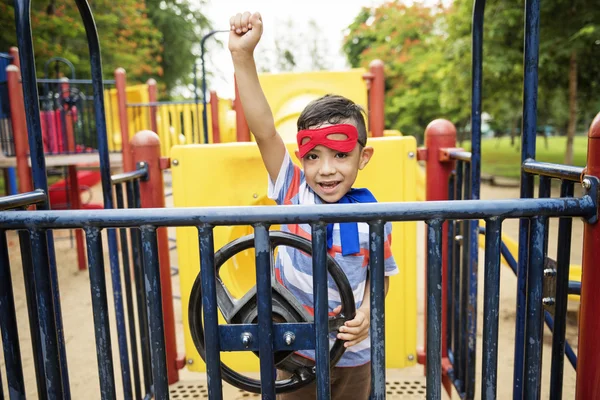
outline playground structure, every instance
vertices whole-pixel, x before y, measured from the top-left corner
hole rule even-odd
[[[98,119],[98,145],[105,211],[50,211],[41,125],[28,16],[24,10],[17,17],[24,92],[33,182],[31,190],[0,199],[2,210],[36,206],[36,211],[1,211],[0,232],[19,229],[24,267],[30,273],[28,291],[36,362],[37,390],[53,398],[69,398],[69,384],[61,325],[60,300],[55,274],[52,229],[81,227],[86,233],[100,382],[103,398],[116,397],[102,248],[102,230],[107,232],[124,398],[169,397],[168,385],[177,382],[178,361],[172,347],[174,340],[166,226],[197,230],[200,252],[208,388],[210,398],[221,398],[221,351],[260,351],[261,390],[264,398],[274,398],[273,352],[317,347],[316,378],[319,398],[328,398],[327,292],[316,292],[314,321],[272,323],[271,288],[269,265],[269,229],[281,223],[304,222],[313,224],[312,250],[316,265],[325,265],[324,223],[358,220],[370,223],[373,240],[370,254],[372,317],[371,321],[373,398],[385,398],[385,364],[394,357],[387,354],[394,339],[381,329],[384,321],[393,323],[394,317],[384,317],[382,254],[382,221],[427,222],[427,288],[426,347],[417,359],[427,367],[427,398],[440,399],[442,386],[448,391],[455,389],[466,398],[475,398],[475,345],[477,276],[479,220],[485,220],[484,344],[482,398],[495,398],[496,383],[500,254],[510,260],[501,243],[501,222],[509,217],[522,219],[517,272],[519,283],[515,345],[515,397],[539,398],[542,325],[549,312],[554,330],[551,386],[556,394],[562,385],[566,302],[568,294],[581,291],[580,343],[577,364],[577,399],[597,398],[600,355],[593,343],[598,331],[595,285],[599,282],[590,250],[598,245],[598,196],[600,117],[590,127],[587,169],[535,162],[535,104],[537,53],[536,7],[527,2],[526,59],[533,64],[525,72],[522,199],[479,201],[481,74],[482,3],[476,0],[474,17],[472,154],[456,148],[455,131],[448,121],[434,120],[426,132],[426,146],[412,154],[427,164],[427,204],[395,198],[390,204],[331,206],[321,211],[298,206],[292,211],[266,205],[261,207],[220,204],[188,204],[194,193],[175,193],[176,200],[194,208],[164,209],[161,171],[169,166],[156,135],[146,132],[136,133],[124,155],[124,174],[110,176],[108,129],[103,118]],[[215,286],[215,248],[246,233],[253,233],[256,250],[258,322],[217,326],[219,303]],[[547,220],[552,217],[560,217],[559,242],[568,242],[571,217],[582,217],[586,223],[582,288],[569,288],[569,248],[560,251],[554,272],[547,270]],[[3,278],[1,319],[7,378],[11,392],[25,395],[22,372],[10,281]],[[190,163],[186,160],[230,147],[241,154],[254,152],[247,143],[173,147],[174,185],[185,186]],[[95,92],[103,94],[99,46],[86,0],[78,0],[89,38]],[[368,122],[375,146],[405,142],[411,138],[380,138],[372,113]],[[135,286],[124,273],[125,305],[121,291],[119,254],[115,229],[119,229],[124,271],[133,270]],[[129,325],[137,318],[142,366],[137,365],[137,356],[128,357],[128,345],[136,355],[138,339],[132,324],[126,329],[125,308]],[[561,198],[550,198],[550,178],[562,180]],[[5,240],[0,240],[3,276],[10,276]],[[260,204],[259,190],[251,187],[241,194]],[[104,115],[105,102],[99,96],[93,100],[96,115]],[[540,196],[533,198],[533,176],[540,176]],[[179,249],[192,255],[190,234],[178,234],[178,241],[188,242],[189,250]],[[292,112],[277,118],[283,129],[294,118]],[[579,183],[586,189],[582,197],[573,197],[573,185]],[[248,139],[238,115],[237,139]],[[327,279],[325,268],[316,268],[316,281]],[[124,209],[123,184],[126,192],[128,208],[147,208],[139,210]],[[281,340],[288,331],[294,333],[295,341]],[[239,340],[247,333],[257,341]],[[27,1],[17,1],[25,11]],[[132,306],[135,292],[138,308]],[[240,227],[234,235],[230,226]]]

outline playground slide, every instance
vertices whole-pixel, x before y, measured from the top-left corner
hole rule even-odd
[[[53,209],[66,209],[68,202],[67,179],[61,179],[61,180],[53,184],[49,188],[49,195],[51,207]],[[101,181],[101,175],[99,171],[77,171],[77,178],[79,186],[79,196]],[[103,204],[87,203],[81,202],[81,209],[103,209]]]

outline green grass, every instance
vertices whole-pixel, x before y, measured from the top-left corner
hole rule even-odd
[[[514,179],[519,179],[521,159],[520,140],[516,140],[514,148],[510,146],[510,137],[506,137],[499,139],[486,139],[482,140],[482,174]],[[548,148],[546,148],[544,137],[538,137],[536,144],[536,160],[544,162],[563,164],[566,145],[566,137],[552,137],[548,138]],[[579,136],[574,138],[574,150],[573,165],[582,167],[586,165],[587,151],[587,137]],[[465,142],[463,145],[465,149],[470,150],[470,143]]]

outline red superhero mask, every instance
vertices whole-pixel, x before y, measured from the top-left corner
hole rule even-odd
[[[347,153],[352,151],[355,147],[358,141],[358,132],[355,126],[348,124],[338,124],[336,125],[329,126],[322,128],[300,130],[297,135],[297,140],[299,151],[299,157],[303,158],[306,154],[317,146],[322,145],[328,148],[341,152]],[[342,134],[347,137],[344,139],[330,139],[329,136],[333,134]],[[303,144],[304,139],[308,138],[308,140]]]

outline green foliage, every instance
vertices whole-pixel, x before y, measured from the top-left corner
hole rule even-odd
[[[190,0],[146,0],[146,5],[148,9],[148,15],[154,26],[162,35],[160,42],[163,49],[160,65],[163,73],[159,82],[165,85],[168,93],[176,86],[189,84],[192,80],[192,74],[195,63],[200,54],[199,45],[203,35],[211,28],[211,24],[205,16],[196,7],[206,4],[204,0],[196,1],[193,6]]]
[[[147,16],[147,11],[143,3],[137,0],[122,0],[116,8],[114,2],[107,0],[93,0],[91,5],[100,38],[104,77],[111,79],[115,68],[120,67],[127,69],[131,81],[144,81],[151,77],[162,77],[160,35]],[[58,56],[66,58],[75,65],[78,78],[90,77],[90,65],[87,40],[78,10],[70,0],[55,0],[50,4],[38,1],[31,4],[31,17],[37,73],[40,78],[44,76],[44,65],[49,58]],[[7,51],[9,47],[17,45],[13,5],[13,0],[0,0],[0,24],[3,28],[0,32],[0,50]],[[67,69],[62,72],[67,74]]]
[[[440,73],[443,62],[443,55],[440,49],[443,44],[443,37],[439,28],[444,18],[444,9],[440,7],[431,8],[418,4],[408,6],[395,1],[386,3],[373,10],[364,8],[349,27],[349,32],[344,41],[343,49],[352,67],[366,67],[373,59],[380,59],[386,64],[386,126],[391,129],[398,129],[407,135],[422,136],[425,127],[433,119],[441,117],[440,113],[441,107],[439,94],[442,78]]]
[[[117,67],[123,67],[128,72],[128,82],[144,82],[151,77],[156,79],[161,87],[160,93],[168,92],[177,85],[184,85],[191,82],[191,76],[199,51],[199,44],[203,34],[211,27],[204,15],[188,0],[122,0],[117,3],[107,0],[90,0],[100,38],[104,76],[109,80]],[[77,8],[71,0],[33,1],[31,11],[36,64],[39,78],[43,76],[44,63],[50,58],[58,56],[66,58],[76,66],[77,77],[90,77],[90,68],[86,35]],[[0,0],[0,51],[7,51],[9,47],[17,45],[14,19],[13,0]]]
[[[454,0],[448,8],[437,5],[429,7],[418,4],[407,6],[397,0],[387,2],[373,9],[363,8],[349,27],[343,48],[349,62],[354,67],[367,67],[374,58],[382,59],[386,65],[386,127],[420,137],[428,122],[436,118],[446,118],[455,123],[460,132],[468,131],[471,111],[472,32],[473,0]],[[553,125],[561,134],[565,133],[569,117],[568,102],[569,60],[573,51],[577,51],[578,103],[578,132],[584,131],[600,108],[600,65],[597,61],[600,56],[600,7],[588,0],[548,0],[541,3],[538,108],[538,125]],[[513,2],[487,2],[485,11],[483,60],[483,111],[492,117],[491,125],[503,134],[517,130],[521,126],[523,80],[524,0]]]

